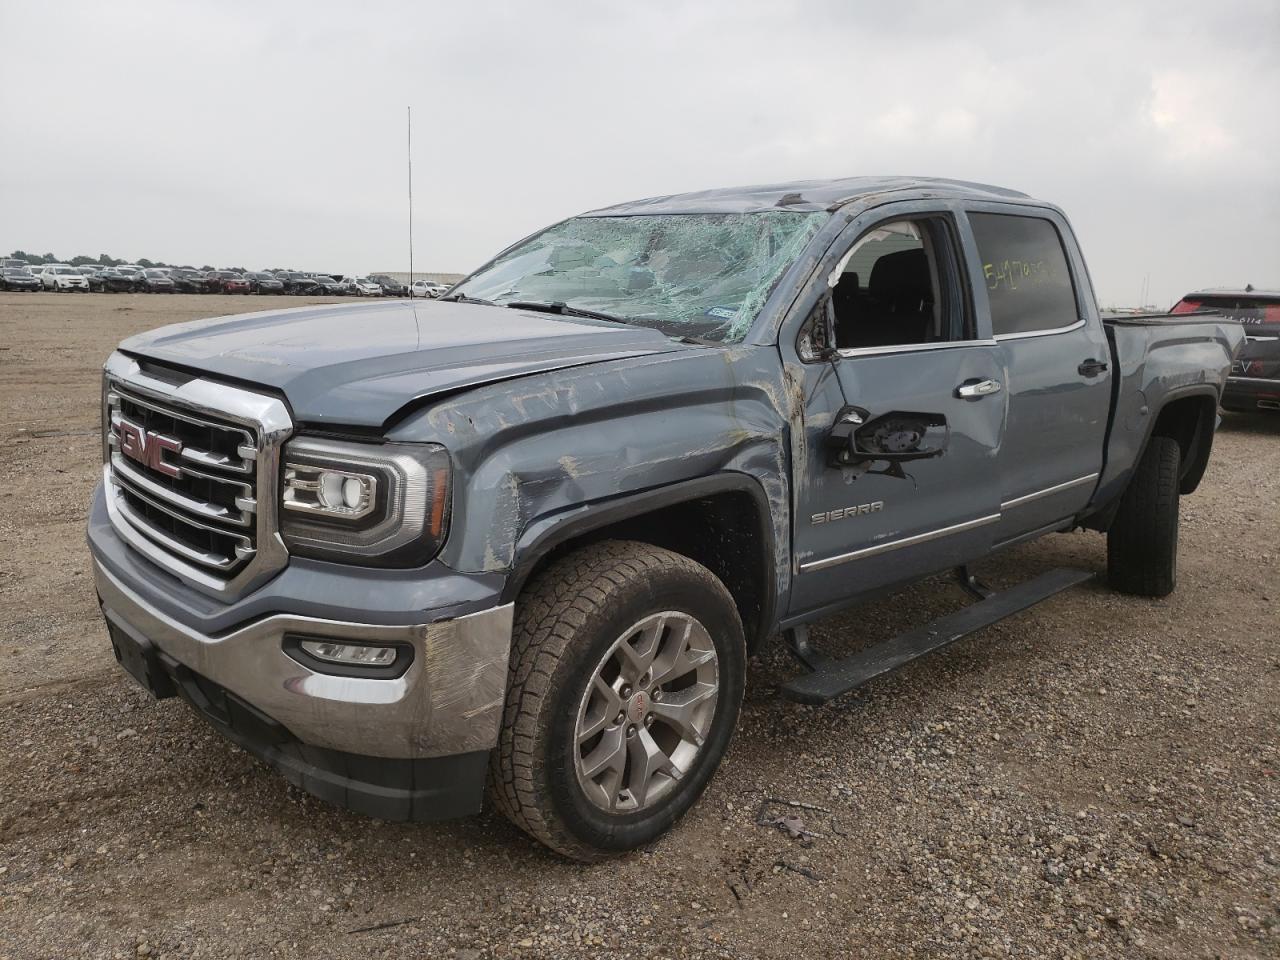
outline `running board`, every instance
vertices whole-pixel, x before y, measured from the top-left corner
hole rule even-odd
[[[925,626],[901,634],[842,660],[831,660],[816,654],[809,648],[805,628],[799,628],[790,640],[798,658],[813,670],[784,683],[779,691],[784,698],[807,704],[824,704],[912,661],[1036,604],[1066,589],[1092,579],[1092,572],[1067,568],[1057,568],[1007,590],[989,593],[986,597],[960,610],[942,617]],[[964,571],[962,583],[977,583]]]

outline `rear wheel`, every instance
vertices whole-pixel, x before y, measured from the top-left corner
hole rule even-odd
[[[1174,439],[1156,436],[1151,439],[1124,494],[1117,514],[1108,531],[1108,580],[1112,587],[1124,593],[1154,597],[1164,597],[1175,589],[1179,512],[1180,447]]]
[[[742,697],[745,668],[744,636],[738,612],[726,587],[709,570],[681,555],[639,542],[609,541],[575,551],[540,572],[517,601],[509,690],[498,746],[491,761],[491,788],[497,807],[522,830],[565,856],[588,862],[639,847],[656,839],[687,811],[708,784],[732,736]]]

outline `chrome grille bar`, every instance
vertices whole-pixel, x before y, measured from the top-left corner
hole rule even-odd
[[[208,595],[235,597],[281,570],[288,558],[277,528],[278,473],[281,447],[293,429],[285,406],[279,399],[200,378],[192,379],[143,368],[136,360],[117,353],[109,359],[104,370],[104,473],[108,511],[116,531],[138,552]]]
[[[152,479],[145,473],[126,462],[120,454],[112,453],[110,464],[114,478],[133,490],[142,492],[154,500],[168,503],[171,507],[185,512],[189,517],[175,511],[174,515],[182,519],[199,518],[206,521],[222,521],[237,526],[246,527],[252,525],[252,515],[244,512],[237,513],[220,505],[186,496]],[[252,490],[247,485],[241,484],[247,490]]]
[[[185,559],[219,571],[227,571],[241,561],[251,559],[256,552],[249,537],[242,535],[228,534],[220,529],[193,521],[189,518],[167,508],[162,503],[136,491],[118,491],[116,509],[137,531],[165,549]],[[199,550],[170,535],[146,519],[129,504],[129,496],[137,497],[151,507],[173,517],[184,524],[228,537],[236,541],[233,552],[229,555],[210,550]]]
[[[239,441],[232,444],[239,458],[238,462],[227,456],[196,448],[184,448],[184,455],[189,455],[188,450],[195,454],[197,459],[241,473],[252,472],[253,462],[256,457],[256,447],[253,435],[250,431],[197,416],[156,403],[117,385],[114,391],[118,399],[155,413],[199,428],[222,432]]]

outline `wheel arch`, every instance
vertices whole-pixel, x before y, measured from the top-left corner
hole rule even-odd
[[[759,482],[747,474],[727,472],[668,485],[541,519],[527,526],[516,547],[516,561],[502,593],[502,603],[514,601],[537,571],[570,550],[606,539],[626,539],[648,543],[682,554],[710,569],[727,587],[740,613],[750,655],[774,629],[777,608],[773,526],[767,496]]]
[[[1109,529],[1127,487],[1155,436],[1171,437],[1179,444],[1181,459],[1179,482],[1179,494],[1188,494],[1196,490],[1207,468],[1217,423],[1218,391],[1209,383],[1175,392],[1166,396],[1156,415],[1150,419],[1146,434],[1123,480],[1102,507],[1091,512],[1082,522],[1082,526],[1104,532]]]
[[[1153,436],[1162,436],[1174,439],[1179,445],[1181,456],[1179,480],[1179,492],[1185,495],[1195,491],[1207,467],[1216,428],[1218,394],[1211,389],[1204,391],[1188,392],[1167,400],[1156,417],[1143,449],[1143,455]]]

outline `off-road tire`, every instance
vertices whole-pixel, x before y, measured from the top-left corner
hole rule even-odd
[[[568,553],[535,575],[516,602],[508,691],[499,740],[490,762],[490,794],[497,808],[520,829],[564,856],[583,862],[597,861],[651,843],[680,818],[697,799],[713,775],[731,739],[741,704],[745,672],[745,642],[739,613],[725,585],[707,569],[684,556],[645,543],[606,540]],[[719,663],[719,693],[708,736],[678,786],[654,806],[625,814],[610,814],[590,804],[578,782],[574,757],[574,733],[580,699],[599,661],[626,629],[647,615],[671,609],[697,617],[713,639]]]
[[[1165,597],[1175,589],[1178,539],[1180,452],[1179,444],[1171,438],[1158,436],[1151,439],[1124,494],[1118,511],[1108,531],[1108,581],[1113,588],[1123,593],[1152,597]]]

